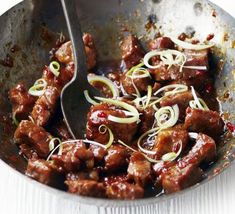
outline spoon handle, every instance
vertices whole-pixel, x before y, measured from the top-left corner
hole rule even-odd
[[[82,81],[87,81],[87,73],[85,48],[84,43],[82,37],[83,37],[83,33],[82,33],[76,8],[77,8],[76,0],[61,0],[62,5],[64,12],[70,37],[72,42],[75,66],[75,70],[73,78],[73,82],[79,79],[80,83]]]

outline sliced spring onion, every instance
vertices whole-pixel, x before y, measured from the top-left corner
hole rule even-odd
[[[196,70],[207,70],[207,66],[183,66],[184,68]]]
[[[193,86],[191,86],[192,96],[193,94],[194,100],[189,102],[190,107],[195,109],[195,108],[203,110],[209,110],[208,106],[206,104],[202,99],[197,97],[195,90]]]
[[[84,93],[84,95],[86,99],[89,103],[93,105],[97,105],[98,103],[89,96],[89,94],[88,90],[85,90]]]
[[[138,64],[139,65],[134,66],[128,71],[127,71],[126,75],[130,77],[131,77],[134,70],[137,69],[142,68],[140,67],[144,66],[144,63],[142,62]]]
[[[197,139],[198,135],[198,133],[193,132],[189,132],[188,134],[191,139]]]
[[[132,78],[131,77],[131,81],[134,88],[136,92],[136,96],[139,97],[141,97],[140,93],[137,87],[134,82],[134,79]]]
[[[34,118],[33,120],[32,116],[28,116],[29,120],[33,123],[35,123]]]
[[[111,98],[115,98],[119,97],[119,91],[115,84],[109,79],[103,76],[93,75],[88,75],[88,82],[91,84],[95,82],[99,82],[105,84],[109,89],[112,93],[113,97]]]
[[[12,115],[13,125],[14,123],[17,127],[19,125],[19,121],[16,119],[16,114],[15,111]]]
[[[116,100],[105,98],[99,97],[95,97],[97,100],[110,104],[120,107],[121,107],[129,112],[130,117],[126,118],[122,118],[110,115],[108,115],[108,120],[119,123],[124,123],[128,124],[130,123],[139,122],[139,113],[135,107],[126,103],[122,101]]]
[[[49,143],[49,150],[52,151],[55,147],[55,142],[58,141],[59,143],[60,144],[61,144],[61,140],[58,138],[52,138]]]
[[[174,152],[169,152],[171,153],[167,153],[162,156],[162,160],[165,161],[174,161],[177,157],[176,153]]]
[[[138,151],[134,149],[123,142],[124,141],[118,140],[118,143],[126,147],[132,151],[135,152],[136,152]],[[161,161],[153,159],[142,153],[145,158],[150,162],[154,163],[158,163],[161,162]]]
[[[47,82],[43,79],[41,78],[40,80],[39,78],[29,90],[28,93],[33,96],[41,96],[43,95],[45,91],[47,86]]]
[[[59,76],[60,72],[59,73],[60,69],[60,64],[56,61],[52,61],[49,66],[50,71],[57,77]]]
[[[75,143],[79,141],[82,141],[84,143],[92,144],[96,146],[102,147],[102,148],[106,149],[106,146],[94,141],[86,140],[88,139],[82,140],[77,139],[75,140],[69,140],[62,142],[55,147],[48,156],[46,160],[49,161],[51,157],[59,147],[59,150],[58,155],[62,155],[63,147],[64,144],[69,143]]]
[[[105,146],[107,150],[112,144],[114,140],[114,136],[111,130],[106,125],[102,124],[103,125],[99,126],[99,131],[101,134],[105,134],[108,130],[109,134],[109,140],[107,144]]]
[[[171,66],[176,65],[180,66],[180,70],[181,72],[186,61],[186,55],[183,53],[179,51],[170,49],[166,49],[168,50],[161,50],[163,51],[155,50],[151,51],[147,53],[144,57],[144,62],[145,66],[151,69],[155,69],[160,67],[161,65],[162,64],[154,65],[150,65],[149,62],[152,57],[156,56],[160,56],[160,58],[162,62],[164,65],[168,65],[168,70]]]
[[[142,151],[144,153],[152,155],[156,154],[156,151],[151,151],[143,148],[141,145],[142,140],[148,135],[151,134],[151,136],[157,135],[158,134],[160,130],[159,127],[157,127],[152,129],[151,129],[146,132],[140,136],[137,142],[137,145],[140,151]]]
[[[148,107],[151,100],[152,92],[152,86],[150,85],[148,85],[147,90],[147,96],[145,101],[144,108],[145,109]]]
[[[180,147],[178,151],[176,152],[178,153],[173,152],[167,153],[162,156],[162,160],[165,161],[173,161],[179,156],[182,151],[182,143],[180,143]]]
[[[197,50],[201,50],[210,48],[214,46],[214,44],[207,45],[203,44],[193,44],[179,40],[179,39],[172,37],[169,38],[177,45],[183,48],[184,49]]]
[[[160,129],[164,129],[172,127],[176,124],[179,118],[179,108],[177,104],[171,107],[172,106],[169,106],[161,107],[155,114],[155,118],[158,126]]]
[[[188,90],[188,86],[187,86],[183,84],[171,84],[173,85],[168,85],[161,88],[154,93],[155,96],[159,94],[160,93],[165,92],[164,95],[165,96],[173,95],[174,94],[184,92]],[[169,90],[171,91],[168,91]]]

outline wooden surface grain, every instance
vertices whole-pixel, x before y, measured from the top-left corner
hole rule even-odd
[[[181,194],[174,198],[162,201],[153,205],[128,208],[97,208],[95,204],[91,206],[81,204],[70,201],[55,194],[50,193],[43,188],[40,188],[32,183],[29,183],[28,180],[17,174],[7,166],[0,161],[0,214],[94,214],[98,213],[117,214],[138,214],[142,213],[147,214],[214,214],[235,214],[235,163],[219,176],[207,183],[191,191]],[[227,10],[230,14],[235,16],[235,5],[233,0],[212,0],[216,3]],[[0,14],[21,0],[0,0]]]

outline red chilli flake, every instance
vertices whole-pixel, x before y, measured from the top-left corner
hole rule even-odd
[[[106,118],[107,116],[107,114],[103,112],[100,112],[96,115],[101,118]]]
[[[235,125],[230,122],[227,122],[226,125],[227,129],[231,132],[235,132]]]
[[[206,84],[205,91],[210,94],[211,92],[212,94],[213,88],[211,84],[208,84],[207,86]]]

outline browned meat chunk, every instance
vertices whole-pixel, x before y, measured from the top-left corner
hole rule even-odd
[[[132,35],[128,35],[130,36],[125,37],[123,41],[121,42],[120,46],[123,62],[124,60],[127,69],[129,69],[135,65],[137,65],[144,56],[144,52],[141,46],[137,37]]]
[[[51,118],[51,117],[54,113],[56,108],[58,99],[59,99],[60,93],[57,88],[49,86],[46,90],[44,94],[37,100],[32,112],[32,117],[37,125],[42,126],[48,125],[47,124]]]
[[[85,180],[93,180],[98,181],[99,179],[99,170],[98,170],[94,168],[95,169],[93,169],[89,171],[85,171],[75,172],[76,173],[72,172],[69,172],[66,176],[66,180],[68,181]]]
[[[212,83],[212,79],[209,74],[209,73],[204,71],[194,70],[194,76],[193,78],[181,79],[177,80],[172,82],[172,84],[183,84],[189,86],[189,87],[192,86],[197,90],[195,91],[200,91],[205,90],[208,85],[213,85]],[[191,73],[192,75],[192,72]]]
[[[30,121],[23,120],[19,125],[16,130],[14,136],[16,143],[21,144],[26,144],[33,148],[37,153],[39,156],[40,157],[45,158],[48,156],[49,152],[49,144],[51,137],[52,136],[41,127],[37,125]]]
[[[68,64],[65,67],[61,66],[60,71],[60,73],[58,77],[55,76],[50,70],[48,66],[44,66],[46,67],[44,68],[42,78],[46,81],[48,86],[52,86],[56,88],[60,91],[61,91],[65,84],[69,82],[72,78],[74,73],[74,63],[72,62]]]
[[[185,66],[204,66],[208,67],[208,58],[209,50],[207,49],[203,49],[205,50],[196,50],[198,51],[192,50],[185,50],[184,53],[186,56],[187,60],[185,64]]]
[[[181,79],[186,80],[194,78],[200,76],[202,73],[207,74],[209,73],[206,71],[200,71],[193,69],[185,68],[184,67],[182,72],[180,72],[180,67],[175,65],[174,65],[169,68],[165,65],[156,57],[152,59],[153,66],[154,65],[161,65],[161,66],[155,69],[151,69],[150,71],[152,75],[156,81],[168,81],[179,80]],[[196,51],[187,50],[186,52],[185,50],[185,54],[187,58],[185,65],[186,66],[204,66],[208,67],[209,62],[208,61],[208,50]]]
[[[105,197],[106,193],[105,192],[106,190],[103,184],[96,181],[90,180],[73,180],[75,181],[69,180],[71,181],[65,181],[65,182],[68,187],[68,191],[72,193],[84,196],[97,197]]]
[[[197,139],[196,138],[196,143],[187,155],[180,160],[179,164],[182,166],[190,164],[197,165],[204,161],[205,162],[209,163],[215,159],[216,155],[216,145],[214,140],[210,137],[204,134],[200,133],[199,132]]]
[[[59,188],[63,187],[63,185],[65,177],[58,169],[56,166],[55,166],[50,162],[48,162],[42,159],[30,159],[28,162],[27,170],[26,171],[26,175],[44,184]]]
[[[140,133],[144,133],[152,128],[154,121],[154,115],[155,111],[152,107],[148,107],[142,111],[139,112],[143,114],[140,115],[141,124],[140,125]]]
[[[146,159],[141,152],[136,152],[131,155],[130,162],[128,168],[128,178],[132,179],[136,182],[135,183],[141,186],[144,186],[150,182],[151,182],[151,166],[150,162],[146,160]]]
[[[157,38],[156,38],[152,40],[150,40],[150,43],[149,41],[148,46],[149,50],[162,49],[172,49],[174,48],[174,44],[169,37],[159,37]]]
[[[83,39],[85,47],[85,51],[87,56],[87,66],[88,70],[92,69],[96,64],[96,50],[95,48],[93,39],[91,35],[89,34],[84,34]],[[56,51],[55,56],[60,62],[67,64],[73,61],[72,45],[71,41],[65,43]]]
[[[133,79],[127,76],[126,73],[122,75],[120,81],[123,87],[125,92],[130,95],[138,94],[137,93],[137,89],[140,94],[141,94],[147,91],[147,89],[148,85],[152,85],[152,83],[150,77],[140,78],[135,78]],[[136,90],[135,88],[136,86]]]
[[[187,92],[177,93],[173,95],[167,96],[166,96],[161,100],[160,104],[162,107],[165,106],[172,106],[176,104],[178,105],[180,113],[180,119],[183,120],[185,116],[185,112],[187,107],[189,106],[189,102],[194,99],[192,94],[191,91],[185,91]]]
[[[206,135],[200,133],[196,139],[196,143],[188,154],[184,157],[176,164],[165,169],[160,172],[162,172],[160,176],[162,181],[162,185],[166,193],[170,193],[178,191],[190,186],[198,182],[202,179],[203,171],[197,166],[204,161],[209,163],[215,159],[216,153],[216,145],[213,139]]]
[[[218,136],[223,133],[223,128],[224,124],[218,112],[209,110],[210,111],[203,111],[205,110],[187,108],[186,112],[185,125],[186,128],[191,131],[197,132],[201,132],[209,135],[210,136]]]
[[[126,182],[116,182],[107,187],[106,193],[108,197],[108,198],[117,199],[132,199],[143,198],[144,194],[144,189],[141,187],[137,185],[130,184]]]
[[[30,146],[26,144],[23,144],[19,145],[20,150],[19,154],[22,155],[27,159],[33,159],[38,158],[38,156],[35,150]]]
[[[94,164],[94,158],[92,152],[88,150],[82,141],[78,141],[77,143],[67,143],[63,144],[63,148],[62,153],[61,155],[52,155],[52,159],[57,166],[62,168],[65,172],[75,172],[82,168],[81,167],[90,169],[93,168]]]
[[[119,183],[123,183],[128,181],[128,177],[127,174],[121,173],[122,174],[118,174],[110,175],[106,177],[104,177],[104,181],[103,181],[105,185],[105,186],[109,186],[114,183],[119,182]]]
[[[128,162],[129,154],[127,150],[124,146],[120,145],[113,145],[108,149],[108,153],[105,157],[105,169],[109,172],[119,171],[121,169],[125,169],[125,168],[128,164]]]
[[[174,66],[176,65],[171,66],[168,70],[168,66],[165,65],[161,62],[155,59],[153,64],[156,65],[160,64],[161,66],[155,69],[150,69],[150,72],[155,80],[158,81],[164,81],[177,80],[182,78],[183,76],[183,72],[180,72],[179,69],[180,69],[179,66]]]
[[[162,185],[164,190],[167,194],[179,191],[183,189],[193,185],[202,180],[203,172],[200,168],[194,165],[190,164],[183,168],[181,168],[177,165],[174,166],[169,168],[167,171],[162,173],[161,175],[162,181]]]
[[[188,133],[186,130],[182,129],[175,127],[177,128],[172,128],[164,130],[161,131],[158,135],[156,139],[156,142],[153,149],[156,153],[155,158],[157,159],[161,159],[161,157],[165,154],[171,152],[173,152],[178,153],[176,152],[180,149],[180,145],[182,145],[182,151],[188,143],[189,139]]]
[[[136,123],[126,124],[122,124],[114,122],[108,120],[108,115],[116,116],[125,118],[126,116],[124,112],[106,104],[101,104],[93,106],[92,106],[87,116],[87,124],[86,137],[91,140],[94,140],[98,142],[103,144],[107,144],[109,137],[108,131],[102,135],[99,131],[99,127],[103,124],[110,128],[112,131],[114,135],[115,139],[119,139],[125,142],[126,143],[130,143],[137,130],[137,125]]]
[[[94,145],[90,145],[90,149],[92,152],[94,156],[95,162],[101,162],[105,159],[104,158],[107,154],[107,150],[99,146]]]
[[[16,87],[12,88],[9,92],[9,97],[11,104],[12,102],[13,110],[13,114],[18,121],[20,121],[24,119],[27,119],[30,112],[32,111],[34,103],[35,103],[35,97],[31,96],[25,86],[26,85],[19,83],[21,84],[16,85]]]

